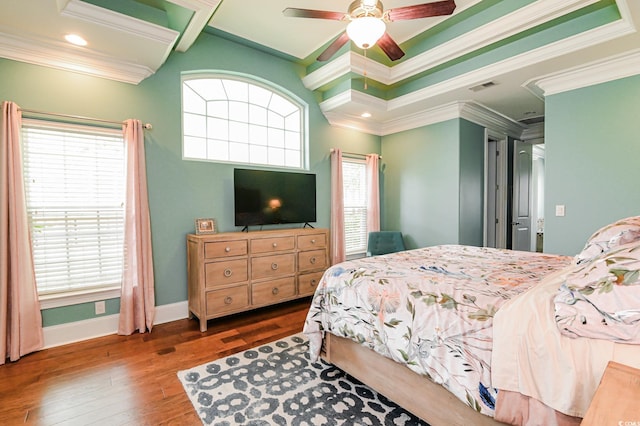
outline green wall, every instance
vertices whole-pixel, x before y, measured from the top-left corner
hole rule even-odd
[[[403,231],[409,248],[452,243],[482,245],[484,132],[481,127],[462,119],[455,119],[382,137],[330,126],[319,109],[315,95],[303,87],[300,77],[305,72],[299,65],[254,49],[204,33],[187,53],[172,53],[167,62],[159,71],[136,86],[7,60],[0,58],[0,100],[13,100],[24,108],[114,120],[133,117],[154,124],[145,137],[156,281],[156,305],[185,301],[187,296],[185,235],[193,231],[195,217],[215,217],[220,231],[235,231],[232,215],[232,164],[183,161],[181,155],[180,72],[202,70],[222,70],[252,74],[286,88],[309,104],[310,141],[310,170],[318,176],[318,227],[329,227],[330,191],[329,149],[334,146],[353,153],[382,153],[382,229]],[[587,237],[600,226],[622,217],[640,214],[640,168],[636,165],[640,154],[640,75],[548,97],[546,103],[545,252],[575,255],[582,247]],[[91,303],[42,311],[45,326],[77,321],[94,317]],[[566,217],[553,216],[555,204],[565,204]],[[117,299],[107,302],[107,315],[118,312]]]
[[[575,255],[582,249],[588,237],[600,227],[620,218],[640,215],[640,166],[640,75],[546,97],[545,143],[546,147],[545,168],[545,229],[544,252]],[[566,216],[555,217],[555,207],[558,203],[566,206]]]
[[[482,245],[483,174],[484,166],[484,129],[463,119],[455,119],[382,137],[382,154],[384,162],[384,208],[383,229],[403,231],[408,248],[414,248],[442,244],[460,243]]]
[[[303,69],[289,61],[204,33],[186,53],[172,53],[163,68],[137,86],[8,60],[0,59],[0,100],[12,100],[23,108],[113,120],[136,118],[153,124],[153,129],[145,132],[145,143],[154,258],[154,269],[156,289],[156,305],[163,305],[187,300],[185,235],[194,231],[194,219],[200,217],[214,217],[221,231],[236,231],[233,220],[232,172],[235,165],[209,162],[183,161],[181,157],[181,113],[180,80],[181,72],[196,70],[225,70],[255,75],[287,89],[309,104],[309,145],[310,171],[317,174],[318,227],[330,227],[330,178],[329,151],[332,146],[354,153],[380,153],[380,137],[330,126],[322,114],[312,92],[304,88],[300,79]],[[42,311],[45,326],[93,318],[93,303]],[[118,303],[109,300],[106,314],[118,312]]]
[[[485,140],[485,129],[477,124],[461,119],[460,124],[460,169],[459,198],[460,208],[459,227],[460,231],[458,243],[468,245],[483,246],[484,204],[484,162]]]

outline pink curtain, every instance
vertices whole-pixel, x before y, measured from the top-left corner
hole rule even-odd
[[[42,328],[42,321],[35,277],[29,227],[27,218],[22,166],[22,155],[20,142],[21,126],[21,114],[16,103],[4,101],[2,105],[0,144],[0,365],[4,364],[7,358],[14,362],[24,355],[42,348],[44,343]]]
[[[379,183],[379,154],[368,154],[365,156],[366,160],[366,181],[368,198],[367,201],[367,233],[381,230],[380,229],[380,206]]]
[[[343,184],[342,161],[342,153],[340,149],[332,149],[330,157],[331,169],[331,265],[345,261],[344,221],[344,207]]]
[[[124,267],[121,294],[118,335],[130,335],[136,330],[143,334],[147,329],[151,331],[155,316],[155,305],[154,282],[149,209],[148,204],[143,127],[141,121],[129,119],[124,123],[123,130],[126,147],[126,180],[124,258]]]

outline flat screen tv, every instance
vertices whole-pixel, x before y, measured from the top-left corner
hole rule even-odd
[[[235,168],[234,173],[234,203],[235,225],[240,226],[301,223],[306,224],[316,221],[316,178],[315,174],[293,172],[241,169]]]

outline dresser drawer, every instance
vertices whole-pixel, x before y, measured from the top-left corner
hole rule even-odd
[[[208,288],[240,282],[247,281],[248,277],[247,259],[240,259],[238,260],[232,260],[216,262],[210,262],[205,264],[205,287]]]
[[[316,248],[322,248],[327,247],[326,234],[322,233],[317,234],[301,235],[298,236],[298,248],[301,250],[308,250]]]
[[[279,302],[277,301],[288,299],[295,296],[295,277],[288,277],[260,283],[252,285],[252,305],[264,305]]]
[[[293,236],[285,237],[279,237],[265,238],[255,239],[251,240],[251,253],[255,254],[275,252],[287,250],[293,250],[295,245],[295,240]]]
[[[304,274],[300,274],[298,278],[298,296],[304,296],[313,295],[323,275],[323,271],[311,273]]]
[[[240,285],[221,289],[209,291],[206,294],[206,306],[207,316],[218,316],[223,313],[228,312],[237,311],[245,309],[249,306],[249,289],[248,285]]]
[[[327,266],[326,250],[322,249],[320,250],[314,250],[302,252],[298,252],[298,271],[304,271],[320,269],[325,269]]]
[[[230,241],[208,242],[204,244],[204,255],[205,259],[217,258],[222,257],[242,256],[247,254],[247,246],[248,248],[247,240],[238,240],[236,241]]]
[[[295,257],[293,253],[288,253],[286,254],[258,257],[251,258],[251,265],[252,271],[251,273],[252,279],[257,279],[275,277],[294,274],[295,270]]]

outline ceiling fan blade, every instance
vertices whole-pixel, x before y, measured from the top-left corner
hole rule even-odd
[[[287,8],[283,10],[283,15],[288,17],[309,18],[327,19],[334,20],[342,20],[346,18],[344,13],[328,11],[316,10],[293,8]]]
[[[444,0],[435,2],[397,8],[388,10],[386,13],[389,21],[395,21],[416,19],[436,16],[451,15],[455,9],[456,5],[454,0]]]
[[[377,44],[392,61],[402,58],[405,54],[396,42],[385,32],[382,37],[378,40]]]
[[[349,37],[345,31],[343,34],[336,39],[318,56],[317,61],[324,61],[328,60],[343,46],[349,41]]]

